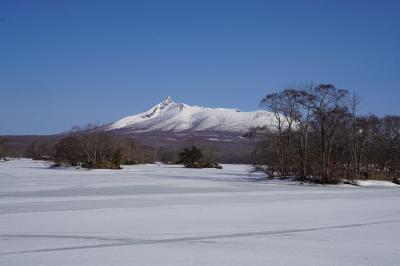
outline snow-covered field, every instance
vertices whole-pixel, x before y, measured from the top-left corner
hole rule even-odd
[[[257,176],[248,174],[248,167],[237,165],[224,165],[224,170],[208,169],[184,169],[179,166],[145,165],[128,167],[120,171],[102,170],[48,169],[46,163],[27,160],[0,162],[0,265],[86,265],[100,266],[105,265],[186,265],[247,265],[305,265],[309,266],[336,265],[400,265],[400,186],[385,186],[375,182],[366,184],[370,187],[330,186],[316,186],[256,181]]]

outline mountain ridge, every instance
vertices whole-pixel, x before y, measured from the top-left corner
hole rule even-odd
[[[250,128],[257,127],[268,127],[273,126],[276,122],[274,116],[269,111],[260,110],[249,112],[243,112],[238,109],[222,108],[214,108],[197,106],[193,106],[183,103],[175,103],[169,95],[163,101],[144,112],[134,115],[124,117],[103,127],[107,131],[123,131],[131,133],[162,132],[178,133],[181,132],[223,132],[235,134],[245,134]]]

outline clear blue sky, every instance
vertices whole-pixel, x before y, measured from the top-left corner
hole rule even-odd
[[[71,126],[94,122],[107,123],[124,116],[144,111],[169,95],[176,101],[205,106],[239,108],[243,110],[256,110],[261,97],[286,85],[307,81],[332,83],[341,88],[357,91],[362,100],[361,111],[382,115],[387,113],[400,114],[400,1],[220,1],[43,1],[0,0],[0,134],[48,134],[68,130]]]

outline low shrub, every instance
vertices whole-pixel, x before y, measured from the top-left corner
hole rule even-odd
[[[177,163],[182,164],[187,168],[211,168],[222,169],[222,166],[215,162],[208,160],[204,160],[203,158],[203,154],[201,150],[194,146],[190,149],[186,148],[180,153],[179,154],[180,159]]]

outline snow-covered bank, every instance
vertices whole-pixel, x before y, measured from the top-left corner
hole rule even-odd
[[[129,166],[120,171],[104,170],[49,169],[47,163],[18,160],[0,164],[0,265],[203,265],[399,265],[400,247],[400,187],[302,186],[285,184],[281,182],[241,182],[259,179],[259,175],[249,175],[247,165],[224,165],[224,169],[185,169],[178,166],[149,165]]]
[[[398,187],[400,186],[392,182],[387,181],[371,180],[357,180],[358,185],[364,187]]]

